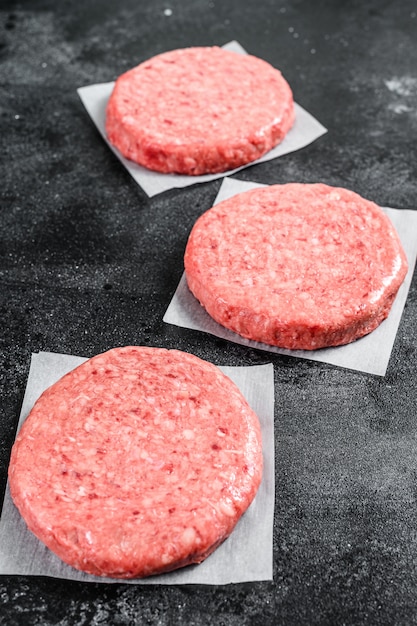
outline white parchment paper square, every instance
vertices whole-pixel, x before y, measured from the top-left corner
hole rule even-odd
[[[103,138],[134,179],[149,196],[153,196],[164,191],[175,188],[183,188],[198,183],[214,180],[234,173],[257,163],[268,161],[305,147],[327,132],[327,129],[299,105],[295,103],[296,115],[296,120],[292,128],[282,142],[272,150],[256,161],[237,169],[222,173],[198,176],[190,176],[171,174],[163,174],[146,169],[123,157],[117,149],[108,142],[105,130],[105,113],[107,102],[114,86],[114,82],[109,82],[80,87],[77,91],[87,111]],[[222,47],[239,53],[246,54],[245,50],[235,40]]]
[[[295,350],[286,350],[245,339],[218,324],[212,319],[189,291],[184,273],[163,319],[165,322],[182,327],[202,331],[239,344],[275,353],[313,360],[381,376],[385,374],[413,275],[417,253],[417,211],[384,208],[398,232],[408,259],[409,267],[406,278],[399,290],[389,315],[378,328],[368,335],[352,343],[342,346],[311,351]],[[246,190],[262,186],[257,183],[224,178],[214,204]]]
[[[123,582],[127,584],[207,584],[216,585],[272,579],[273,547],[272,549],[275,486],[274,459],[274,384],[272,364],[244,367],[221,367],[222,371],[235,382],[259,417],[262,431],[264,464],[263,479],[254,501],[239,522],[231,536],[211,555],[201,564],[184,568],[178,571],[145,579],[125,580],[121,581],[84,574],[65,564],[39,541],[28,529],[12,501],[7,487],[0,524],[0,575],[36,575],[90,582]],[[69,355],[41,352],[32,355],[30,369],[19,422],[19,428],[26,418],[34,403],[42,392],[66,373],[83,362],[85,358]]]

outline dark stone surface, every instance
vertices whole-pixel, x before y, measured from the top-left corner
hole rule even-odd
[[[214,182],[147,198],[100,138],[75,92],[80,85],[111,80],[126,69],[163,50],[191,45],[221,45],[232,39],[281,69],[293,88],[296,100],[329,128],[329,133],[307,148],[272,162],[246,169],[238,177],[261,182],[316,181],[345,186],[381,204],[401,208],[417,208],[417,7],[414,0],[359,1],[191,0],[118,0],[21,0],[2,0],[0,11],[0,135],[1,139],[0,288],[1,333],[0,338],[0,496],[4,491],[9,458],[32,352],[42,349],[89,356],[120,344],[147,344],[184,349],[216,363],[233,365],[274,362],[276,394],[276,505],[274,533],[274,581],[221,587],[172,587],[84,584],[40,578],[0,577],[0,625],[17,625],[182,624],[187,625],[330,624],[417,624],[417,284],[414,278],[386,376],[381,378],[301,360],[265,354],[197,333],[165,325],[161,320],[182,272],[182,255],[189,230],[197,216],[210,207],[220,183]]]

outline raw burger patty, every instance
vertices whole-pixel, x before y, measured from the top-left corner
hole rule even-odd
[[[126,157],[150,169],[165,173],[172,172],[193,175],[226,171],[254,161],[282,141],[294,121],[294,107],[291,89],[279,71],[266,62],[254,56],[241,54],[215,47],[193,47],[166,52],[148,60],[120,76],[117,81],[108,103],[106,115],[106,129],[109,141]]]
[[[397,291],[407,272],[407,261],[396,231],[380,207],[350,191],[321,184],[287,184],[255,189],[235,196],[213,207],[198,219],[191,232],[185,254],[185,271],[189,289],[218,323],[246,338],[283,348],[310,350],[349,343],[375,329],[388,314]]]
[[[215,366],[187,353],[147,347],[124,347],[114,349],[90,359],[54,384],[39,398],[20,431],[12,451],[9,475],[12,497],[31,531],[64,561],[76,568],[92,574],[121,578],[144,577],[202,561],[228,536],[253,499],[260,483],[262,470],[261,434],[258,419],[234,383]]]

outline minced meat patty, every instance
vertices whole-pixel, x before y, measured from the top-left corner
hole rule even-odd
[[[18,435],[12,450],[9,478],[12,497],[31,531],[66,563],[87,573],[118,578],[145,577],[202,561],[230,534],[256,494],[262,475],[261,433],[258,419],[235,384],[215,366],[190,354],[174,350],[134,346],[113,349],[89,359],[46,390],[35,404]]]
[[[158,172],[197,175],[227,171],[254,161],[280,143],[294,122],[295,113],[292,92],[281,72],[263,60],[251,55],[240,54],[217,47],[192,47],[165,52],[150,59],[123,74],[117,80],[106,109],[106,130],[109,141],[127,158],[147,168]]]
[[[322,184],[292,183],[254,189],[237,195],[214,206],[198,219],[191,232],[185,253],[185,271],[189,289],[218,323],[246,338],[283,348],[310,350],[349,343],[375,329],[388,314],[396,294],[407,272],[407,260],[397,233],[389,219],[380,207],[351,191]]]

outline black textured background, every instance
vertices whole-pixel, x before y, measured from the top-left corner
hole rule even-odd
[[[274,581],[221,587],[172,587],[84,584],[40,578],[0,577],[0,625],[173,625],[417,624],[417,382],[416,279],[412,284],[386,376],[381,378],[321,364],[257,352],[203,334],[166,325],[161,320],[181,275],[184,246],[193,221],[210,206],[220,185],[218,181],[147,198],[101,139],[78,98],[76,87],[109,80],[158,52],[191,45],[221,45],[236,38],[246,50],[278,66],[293,88],[295,100],[328,127],[329,133],[305,149],[239,173],[238,177],[263,183],[319,181],[351,189],[383,205],[417,209],[417,6],[415,1],[305,0],[116,0],[0,0],[0,201],[0,497],[4,493],[8,463],[32,352],[42,350],[90,356],[117,345],[138,344],[180,348],[220,365],[274,362],[276,397],[276,506],[274,532]]]

